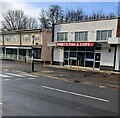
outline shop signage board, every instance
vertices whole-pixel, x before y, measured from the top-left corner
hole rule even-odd
[[[57,41],[56,46],[94,46],[94,42],[58,42]]]

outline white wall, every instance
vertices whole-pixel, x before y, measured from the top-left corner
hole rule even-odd
[[[62,62],[64,62],[64,49],[62,48],[54,48],[54,52],[53,55],[54,53],[53,57],[54,55],[53,61]]]
[[[57,32],[68,32],[68,40],[71,41],[71,40],[74,41],[75,35],[74,37],[75,33],[75,32],[80,31],[88,31],[88,41],[96,41],[96,30],[112,30],[112,37],[116,37],[117,23],[118,19],[112,19],[110,20],[102,20],[96,21],[82,22],[74,23],[70,23],[55,25],[55,29],[54,40],[56,43],[57,39]]]
[[[100,65],[105,66],[114,66],[114,54],[115,48],[113,47],[105,47],[103,46],[101,50],[101,58]],[[108,49],[111,49],[111,52],[108,52]]]
[[[120,70],[120,45],[117,46],[116,57],[115,70]]]

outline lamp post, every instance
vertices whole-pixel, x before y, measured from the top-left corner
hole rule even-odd
[[[34,72],[34,46],[33,48],[34,44],[34,40],[35,34],[33,32],[32,36],[33,40],[32,41],[32,72]]]

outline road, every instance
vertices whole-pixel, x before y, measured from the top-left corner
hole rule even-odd
[[[38,76],[26,72],[15,70],[10,69],[12,70],[3,69],[0,74],[0,76],[2,80],[2,101],[0,105],[2,106],[2,116],[114,116],[118,115],[118,89],[106,88],[102,88],[95,86],[90,86],[67,82],[50,78]]]

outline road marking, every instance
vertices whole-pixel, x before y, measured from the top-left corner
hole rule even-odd
[[[2,79],[5,81],[9,81],[11,79]]]
[[[6,73],[6,74],[18,77],[24,77],[26,76],[16,74],[10,73]]]
[[[0,74],[0,77],[13,77],[11,76]]]
[[[33,79],[37,79],[35,78],[27,78],[32,80]]]
[[[54,88],[46,86],[40,86],[43,88],[55,91],[63,92],[64,93],[68,93],[74,95],[88,98],[101,101],[105,102],[109,102],[109,100],[105,99],[92,96],[82,94],[68,91]]]
[[[14,79],[17,80],[22,80],[20,78],[16,78],[18,79]]]
[[[25,73],[24,75],[26,76],[33,77],[38,77],[38,76]]]
[[[1,106],[3,104],[1,103],[0,103]]]

